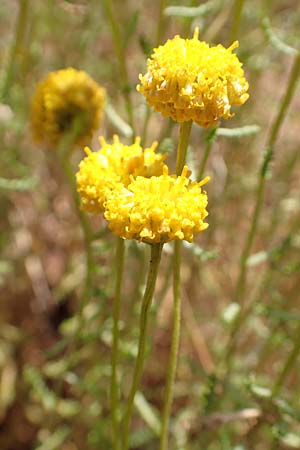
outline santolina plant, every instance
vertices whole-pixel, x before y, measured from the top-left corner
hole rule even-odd
[[[141,76],[137,90],[144,95],[149,105],[164,116],[171,118],[180,124],[175,175],[171,175],[165,163],[166,155],[156,152],[157,142],[146,148],[141,148],[139,136],[130,144],[123,144],[116,135],[111,144],[101,137],[99,150],[94,152],[85,147],[86,157],[81,161],[76,177],[77,187],[82,211],[97,214],[103,214],[112,232],[118,236],[116,243],[117,268],[113,320],[113,341],[111,363],[111,408],[114,449],[128,450],[130,427],[135,395],[139,385],[144,364],[149,312],[159,268],[159,264],[164,243],[175,240],[174,257],[174,302],[173,329],[162,420],[160,449],[166,450],[168,446],[168,431],[177,361],[180,332],[181,309],[180,292],[180,278],[181,240],[192,242],[195,235],[207,229],[207,193],[201,189],[209,177],[199,182],[190,180],[191,173],[186,165],[186,155],[192,122],[206,128],[217,124],[220,119],[227,119],[233,116],[231,106],[244,104],[248,98],[248,84],[244,76],[242,65],[233,51],[239,45],[236,41],[227,49],[220,45],[213,47],[198,40],[197,28],[192,39],[183,39],[177,36],[155,49],[147,64],[147,73]],[[88,142],[99,125],[103,114],[104,90],[84,72],[70,68],[51,73],[39,84],[32,102],[32,127],[35,139],[57,147],[66,134],[75,132],[70,147]],[[134,239],[151,246],[151,254],[148,277],[141,307],[138,350],[131,385],[122,420],[118,419],[118,379],[117,372],[121,284],[124,255],[124,240]]]
[[[121,144],[116,135],[112,145],[107,144],[105,140],[101,137],[102,148],[97,152],[88,151],[88,156],[81,162],[77,176],[78,191],[81,197],[83,208],[96,213],[103,213],[111,230],[122,239],[134,239],[151,245],[151,257],[148,278],[141,309],[139,347],[130,391],[123,420],[122,448],[128,448],[129,429],[134,399],[141,377],[144,360],[149,308],[152,300],[163,243],[173,240],[181,240],[185,239],[191,242],[196,234],[206,229],[208,224],[204,221],[207,215],[207,195],[202,190],[202,185],[206,183],[208,178],[199,183],[190,181],[190,172],[185,165],[180,176],[169,175],[167,166],[163,165],[164,155],[155,154],[154,147],[143,149],[139,146],[139,138],[136,138],[135,143],[129,146]],[[115,421],[115,398],[113,394],[112,413]],[[116,390],[114,378],[111,389]],[[115,378],[115,366],[113,372]],[[117,342],[115,349],[117,353]],[[115,435],[114,440],[118,442]]]
[[[237,40],[227,49],[220,45],[211,48],[206,42],[198,41],[198,29],[196,28],[192,39],[183,39],[179,36],[176,36],[154,50],[147,62],[147,71],[145,75],[140,75],[140,83],[136,89],[145,96],[147,103],[164,116],[169,117],[180,124],[179,138],[177,154],[176,173],[180,175],[185,164],[188,144],[192,121],[205,128],[218,124],[220,119],[227,119],[233,116],[230,108],[234,105],[241,105],[246,102],[249,96],[247,92],[248,84],[245,78],[241,63],[236,55],[231,52],[239,46]],[[174,251],[174,275],[173,291],[174,303],[173,330],[162,421],[160,450],[168,449],[168,431],[177,361],[180,333],[181,310],[180,289],[180,271],[181,249],[180,241],[176,241]]]
[[[54,168],[59,171],[61,165],[71,186],[83,230],[86,253],[86,283],[80,284],[84,266],[77,257],[81,252],[77,236],[72,237],[73,211],[69,208],[60,213],[61,203],[55,201],[55,210],[46,213],[60,219],[71,239],[63,248],[75,250],[71,257],[55,255],[49,262],[67,260],[66,274],[59,265],[52,264],[63,281],[57,286],[48,269],[49,261],[41,256],[42,270],[30,270],[30,257],[25,263],[37,302],[52,295],[69,303],[72,310],[76,309],[73,302],[79,292],[80,304],[74,317],[62,322],[58,331],[66,337],[58,342],[56,334],[49,339],[59,345],[46,351],[47,363],[40,371],[33,371],[30,383],[33,408],[26,401],[25,415],[43,441],[35,446],[78,447],[86,437],[85,447],[126,450],[130,447],[148,449],[201,448],[217,449],[238,446],[299,446],[298,402],[292,389],[300,343],[300,331],[293,294],[296,290],[290,275],[299,273],[298,259],[293,257],[299,246],[299,226],[293,194],[297,188],[297,147],[292,127],[281,130],[299,78],[300,62],[299,52],[282,43],[263,19],[262,26],[273,47],[271,55],[262,47],[260,19],[258,33],[252,33],[253,41],[242,49],[256,73],[263,74],[270,60],[281,80],[276,91],[271,71],[259,80],[262,92],[276,92],[266,103],[255,95],[254,110],[265,129],[270,116],[264,152],[247,151],[247,162],[260,163],[253,211],[232,227],[231,216],[217,229],[217,205],[213,203],[205,167],[214,141],[219,136],[230,138],[240,136],[235,151],[225,152],[225,164],[229,167],[228,188],[220,197],[219,205],[239,217],[241,210],[251,211],[252,174],[247,163],[247,175],[238,154],[242,146],[242,128],[218,129],[219,123],[231,118],[248,99],[248,83],[236,52],[238,31],[241,20],[250,20],[252,29],[257,17],[268,9],[264,6],[257,14],[243,14],[244,0],[233,0],[229,15],[218,0],[192,7],[167,5],[166,0],[160,0],[150,11],[156,14],[157,34],[153,28],[153,20],[148,20],[148,30],[142,30],[139,22],[144,15],[143,4],[132,4],[121,18],[111,0],[100,1],[100,15],[94,13],[93,1],[77,6],[61,2],[54,9],[41,2],[39,13],[43,19],[29,32],[33,16],[27,0],[22,0],[16,5],[19,9],[15,36],[9,37],[11,49],[4,56],[0,90],[0,133],[5,151],[1,161],[10,178],[16,153],[24,146],[14,131],[22,128],[24,120],[19,117],[20,95],[27,92],[31,61],[39,72],[48,66],[57,67],[62,56],[94,68],[92,72],[107,78],[119,68],[119,80],[108,79],[114,120],[107,114],[111,127],[99,130],[104,114],[105,92],[86,72],[69,67],[49,74],[38,84],[31,106],[31,125],[34,141],[51,150],[39,161],[38,173],[42,162],[51,159]],[[160,277],[157,293],[158,316],[168,326],[169,296],[162,302],[170,281],[171,267],[160,267],[159,261],[166,242],[165,262],[174,264],[172,337],[166,328],[155,334],[155,361],[171,340],[165,392],[161,386],[162,364],[151,367],[144,380],[154,407],[140,393],[151,306],[156,277]],[[204,334],[221,337],[210,344],[218,357],[208,370],[201,348],[201,330],[191,316],[203,308],[195,302],[207,296],[217,300],[212,309],[219,312],[227,300],[235,302],[235,313],[228,307],[222,325],[217,321],[204,328]],[[229,249],[223,285],[220,265],[198,265],[199,253],[202,264],[209,253],[195,244],[186,246],[184,272],[187,276],[181,281],[181,245],[184,241],[193,242],[209,225],[211,233],[206,241],[221,243],[221,251]],[[193,343],[184,356],[172,423],[171,412],[180,337],[181,290],[185,286],[186,337]],[[64,49],[58,49],[56,39],[51,36],[39,67],[37,63],[47,35],[46,19],[65,25],[63,17],[72,25],[85,27],[82,33],[65,32]],[[191,172],[185,163],[192,123],[209,130],[194,130],[194,140],[207,136],[207,147],[202,151],[200,168]],[[9,356],[0,366],[0,383],[10,373],[7,394],[0,416],[4,416],[14,405],[14,366]],[[136,93],[132,88],[138,45],[130,49],[136,28],[141,34],[140,44],[150,57],[140,77]],[[96,279],[106,280],[108,267],[96,267],[96,258],[106,261],[115,279],[112,318],[107,318],[109,290],[105,282],[96,288]],[[179,133],[176,170],[171,169],[172,159],[157,150],[168,147],[174,121],[179,123]],[[273,161],[280,147],[279,136],[284,144],[284,152],[276,165],[278,190],[268,189],[268,203],[264,209],[264,199]],[[29,210],[14,192],[11,203],[17,206],[16,212],[7,216],[18,232],[24,227],[16,216]],[[181,33],[161,46],[169,14],[181,25]],[[192,39],[184,39],[193,21],[201,23],[207,42],[199,40],[197,28]],[[10,356],[10,336],[15,334],[11,325],[0,336],[4,354]],[[143,283],[144,255],[152,253],[143,300],[138,294]],[[12,129],[2,125],[2,106],[16,112]],[[218,42],[223,20],[227,20],[223,35],[229,31],[229,44],[212,46],[207,41]],[[134,273],[137,263],[139,275],[122,283],[126,246],[130,251],[125,273]],[[110,261],[111,239],[105,243],[101,240],[110,231],[115,234],[115,265]],[[246,281],[256,265],[264,271],[253,287]],[[292,56],[293,60],[285,87],[281,62]],[[15,181],[0,177],[1,192],[28,189],[3,183]],[[138,354],[134,352],[136,332],[135,319],[136,306],[140,307]],[[243,227],[248,228],[244,245],[230,246],[236,234],[243,240]],[[273,379],[270,390],[259,389],[260,379],[267,382],[270,373]],[[102,217],[107,226],[95,231],[96,219],[86,213]],[[122,95],[125,101],[119,116],[113,105]],[[292,396],[289,405],[283,398],[284,381],[289,379],[287,394]],[[51,200],[56,186],[59,198],[65,199],[65,190],[53,182]],[[262,212],[265,216],[261,239],[257,239]],[[110,408],[106,403],[108,375],[110,379]],[[36,228],[35,221],[26,221],[26,232]],[[85,153],[74,177],[74,167],[84,149]],[[115,46],[114,56],[109,41],[108,24]],[[98,146],[91,143],[93,137],[103,133]],[[46,360],[34,351],[33,363]],[[124,322],[120,321],[121,300],[124,300]],[[106,358],[111,345],[111,374]],[[249,382],[249,366],[258,378]],[[221,190],[221,183],[213,179],[214,191]],[[31,163],[29,154],[22,153],[22,161]],[[125,297],[129,289],[138,304]],[[44,196],[42,189],[33,196],[38,200]],[[258,255],[250,255],[257,240]],[[197,356],[204,372],[193,364]],[[242,346],[251,350],[249,356],[240,351]],[[112,446],[108,434],[110,421],[112,426]],[[149,40],[157,47],[149,53]],[[264,55],[264,64],[256,64],[261,58],[260,50]],[[286,55],[276,61],[276,51]],[[203,314],[212,314],[210,304]],[[217,163],[220,156],[216,152],[213,161]],[[291,12],[293,2],[284,10]],[[282,100],[275,106],[277,94]],[[269,111],[272,103],[278,111]],[[213,164],[216,175],[220,166]],[[72,50],[67,43],[76,43]],[[232,177],[232,162],[236,170]],[[160,446],[155,440],[160,434]],[[288,31],[292,33],[293,19]],[[162,131],[158,140],[157,128]]]

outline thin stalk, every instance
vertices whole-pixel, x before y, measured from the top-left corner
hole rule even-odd
[[[149,317],[148,313],[150,308],[154,292],[161,255],[163,244],[153,244],[151,247],[151,255],[148,276],[145,290],[142,302],[140,320],[140,332],[138,348],[138,354],[135,363],[133,378],[124,416],[123,421],[122,450],[127,450],[129,443],[129,432],[135,396],[140,382],[145,358],[146,340]]]
[[[189,139],[192,125],[192,121],[188,121],[190,122],[184,122],[180,123],[179,138],[178,146],[177,150],[176,167],[176,173],[177,175],[181,175],[183,168],[186,163],[186,157]]]
[[[145,145],[147,137],[148,131],[148,127],[151,115],[151,110],[149,106],[147,104],[146,106],[146,110],[145,114],[143,127],[141,135],[141,144],[142,146]]]
[[[200,181],[202,180],[206,166],[211,150],[216,138],[216,135],[217,127],[215,127],[211,129],[206,138],[206,143],[201,163],[198,173],[197,180]]]
[[[165,28],[165,22],[164,9],[166,8],[168,1],[169,0],[160,0],[159,13],[158,24],[157,28],[156,41],[156,45],[158,45],[161,43],[163,36],[163,35]]]
[[[162,422],[160,448],[160,450],[168,450],[168,431],[170,419],[175,377],[176,373],[180,337],[181,319],[181,308],[180,285],[180,274],[181,252],[181,241],[176,240],[174,244],[173,291],[174,300],[173,317],[173,328],[171,346],[167,375]]]
[[[276,397],[280,390],[285,379],[290,372],[294,365],[299,354],[300,346],[300,325],[299,325],[294,336],[292,349],[274,383],[274,385],[272,391],[272,398]]]
[[[88,219],[86,215],[80,208],[80,202],[79,197],[77,193],[74,175],[73,169],[70,164],[67,158],[62,158],[61,163],[65,176],[71,188],[73,200],[75,205],[78,218],[83,231],[85,248],[86,258],[86,268],[85,291],[85,295],[87,295],[90,289],[91,283],[91,274],[93,266],[93,260],[91,247],[91,243],[93,239],[92,231]]]
[[[25,40],[26,25],[28,16],[28,7],[29,3],[28,0],[19,0],[19,11],[15,31],[15,36],[12,43],[8,60],[8,65],[0,95],[1,100],[4,101],[6,100],[13,80],[16,69],[16,64],[18,61],[18,57]]]
[[[119,73],[124,97],[128,116],[128,120],[133,132],[133,135],[135,135],[134,128],[134,118],[132,102],[131,97],[131,90],[127,68],[126,63],[126,57],[122,41],[119,25],[117,20],[114,14],[113,1],[111,0],[103,0],[104,7],[106,11],[107,16],[110,23],[111,28],[115,46],[117,59],[119,67]]]
[[[230,35],[230,40],[231,42],[236,40],[237,39],[241,21],[242,13],[245,1],[246,0],[236,0],[234,1],[233,10],[233,22]]]
[[[262,210],[266,182],[270,163],[274,156],[274,148],[280,128],[283,122],[289,105],[293,96],[299,76],[300,68],[300,53],[295,56],[288,83],[287,89],[283,97],[279,106],[278,112],[270,131],[265,154],[259,173],[259,180],[257,189],[255,206],[250,228],[240,260],[240,269],[234,296],[234,301],[240,303],[242,308],[232,328],[228,346],[224,356],[228,367],[230,366],[232,357],[236,346],[236,339],[241,326],[243,324],[245,315],[243,310],[244,306],[244,298],[246,285],[247,267],[247,263],[257,229],[258,224]]]
[[[161,437],[160,444],[160,450],[168,450],[168,433],[171,411],[172,402],[174,393],[174,385],[177,366],[180,337],[181,313],[180,276],[181,253],[182,245],[182,241],[176,240],[174,244],[173,286],[173,300],[174,304],[173,315],[173,329],[172,333],[170,354],[168,367],[164,403],[162,419]],[[179,139],[177,152],[176,171],[177,175],[181,174],[186,161],[186,156],[189,138],[191,130],[192,121],[188,122],[184,122],[180,124]]]
[[[167,4],[167,0],[160,0],[159,11],[158,19],[157,24],[157,29],[155,46],[157,46],[161,43],[165,26],[165,22],[164,9],[166,8]],[[146,141],[148,129],[148,127],[151,115],[151,110],[149,106],[147,104],[143,127],[142,134],[141,144],[144,145]]]
[[[94,267],[94,262],[92,249],[93,233],[87,215],[80,209],[80,200],[77,191],[76,183],[73,168],[70,163],[70,159],[71,153],[77,138],[81,131],[84,121],[82,117],[78,117],[75,121],[70,132],[63,137],[59,145],[58,152],[62,169],[70,187],[75,208],[82,230],[84,238],[84,242],[86,261],[86,268],[85,283],[81,300],[79,305],[79,309],[78,313],[79,317],[79,322],[68,348],[67,352],[68,356],[73,354],[78,339],[81,332],[84,320],[83,317],[83,308],[90,294],[92,283],[92,274]],[[72,355],[69,364],[70,366],[73,361]]]
[[[111,373],[110,396],[111,407],[112,427],[113,448],[116,450],[120,450],[119,433],[118,406],[118,380],[117,369],[119,350],[119,324],[121,301],[121,289],[124,265],[124,257],[125,249],[124,240],[118,237],[116,241],[115,266],[116,275],[115,282],[115,291],[113,311],[113,339],[111,357]]]

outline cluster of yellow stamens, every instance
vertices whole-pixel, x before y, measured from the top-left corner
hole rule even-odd
[[[140,145],[140,139],[138,136],[132,145],[125,145],[120,142],[118,136],[114,136],[112,144],[107,143],[103,137],[100,138],[101,149],[93,153],[88,147],[84,148],[87,155],[81,162],[79,166],[79,170],[76,176],[78,189],[81,199],[82,209],[88,212],[97,213],[102,213],[104,210],[104,204],[111,191],[115,189],[118,184],[126,187],[131,181],[131,177],[135,178],[139,175],[146,177],[163,174],[163,165],[166,155],[155,152],[158,142],[154,142],[151,147],[143,149]]]
[[[204,127],[214,125],[222,118],[226,119],[232,116],[231,106],[244,104],[249,96],[247,92],[248,84],[245,78],[241,63],[236,55],[231,52],[238,46],[237,40],[227,49],[220,45],[211,47],[205,42],[198,40],[198,30],[196,29],[193,39],[184,39],[177,36],[155,49],[147,64],[147,73],[140,76],[140,84],[136,87],[145,97],[148,103],[158,112],[178,122],[193,121]]]
[[[207,195],[200,187],[209,180],[206,179],[199,183],[190,181],[188,168],[185,166],[180,176],[169,176],[168,167],[164,166],[163,175],[149,178],[137,177],[127,187],[119,185],[116,189],[112,191],[106,202],[104,216],[108,220],[110,229],[116,234],[125,239],[134,239],[150,243],[166,242],[177,239],[192,242],[194,235],[207,228],[208,224],[203,221],[208,214],[206,209],[207,205]]]
[[[31,109],[31,123],[33,135],[36,141],[45,143],[51,146],[56,146],[65,135],[72,132],[75,134],[74,140],[73,144],[85,145],[89,143],[94,131],[98,128],[103,115],[105,91],[85,72],[70,68],[49,73],[38,85],[32,100]]]

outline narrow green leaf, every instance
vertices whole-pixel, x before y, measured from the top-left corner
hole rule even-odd
[[[269,41],[277,50],[290,56],[294,56],[299,53],[297,50],[290,46],[284,43],[274,32],[271,27],[270,21],[268,17],[265,17],[262,21],[262,26],[265,33]]]
[[[254,135],[260,132],[261,128],[257,125],[253,124],[255,125],[249,125],[241,127],[231,128],[217,128],[216,131],[216,136],[218,136],[230,138],[240,138],[242,137]]]
[[[132,36],[133,36],[136,31],[137,26],[139,17],[139,10],[134,11],[131,15],[124,31],[123,40],[123,48],[126,49]]]
[[[130,137],[134,134],[131,128],[118,114],[111,104],[107,103],[105,109],[106,115],[108,119],[118,130],[121,133],[126,137]]]
[[[186,241],[183,241],[183,246],[190,251],[196,257],[205,262],[206,261],[217,259],[219,255],[218,251],[214,249],[212,250],[205,250],[201,247],[195,243],[190,243]]]
[[[21,179],[8,179],[0,177],[0,189],[2,189],[8,191],[14,191],[21,192],[30,191],[37,187],[38,181],[36,178],[32,177],[25,178]]]
[[[212,0],[214,1],[209,1],[196,7],[174,6],[170,6],[164,9],[164,15],[169,16],[189,17],[193,17],[191,18],[202,16],[210,12],[215,8],[216,2],[216,1]]]
[[[48,439],[44,440],[42,444],[38,446],[35,450],[56,450],[61,447],[61,446],[69,435],[70,431],[69,427],[65,426],[62,426],[56,430]]]
[[[152,431],[158,436],[160,435],[161,425],[160,421],[158,416],[151,405],[148,403],[146,399],[142,393],[138,391],[136,394],[134,402],[135,406],[139,412],[141,416],[145,421]]]

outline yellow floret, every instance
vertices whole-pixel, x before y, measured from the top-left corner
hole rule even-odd
[[[72,68],[68,68],[49,73],[38,85],[32,99],[31,108],[31,124],[33,136],[36,141],[45,143],[51,146],[56,146],[66,133],[74,131],[72,127],[78,128],[78,135],[73,144],[86,145],[90,141],[93,133],[99,127],[103,114],[105,91],[86,72],[77,70]]]
[[[149,104],[158,112],[178,122],[193,121],[204,127],[208,127],[217,123],[219,119],[232,117],[231,106],[244,104],[249,96],[247,92],[248,84],[245,78],[241,63],[236,55],[231,52],[238,46],[237,40],[227,49],[220,44],[211,48],[207,43],[198,40],[198,30],[196,30],[193,39],[184,39],[177,36],[155,49],[151,57],[147,62],[147,74],[139,76],[140,80],[137,90],[143,94]]]
[[[133,239],[149,243],[167,242],[176,239],[192,241],[195,235],[208,227],[204,220],[208,214],[207,209],[207,195],[200,187],[207,182],[208,178],[199,183],[190,181],[188,167],[184,167],[181,176],[169,176],[167,166],[164,166],[163,175],[146,178],[139,176],[130,183],[127,187],[119,185],[113,190],[107,198],[104,216],[108,221],[110,229],[116,234],[124,239]]]
[[[82,209],[88,212],[97,213],[103,212],[104,208],[104,203],[111,190],[116,188],[116,185],[127,186],[131,181],[131,177],[136,177],[139,175],[146,177],[150,177],[154,175],[160,175],[163,171],[163,162],[167,156],[155,152],[158,142],[154,142],[151,147],[143,149],[140,145],[140,137],[136,138],[134,144],[130,145],[125,145],[120,142],[118,137],[114,135],[113,144],[107,144],[103,137],[100,137],[101,149],[96,152],[92,152],[89,148],[85,148],[87,155],[81,162],[79,166],[79,170],[76,175],[77,187],[81,200]]]

